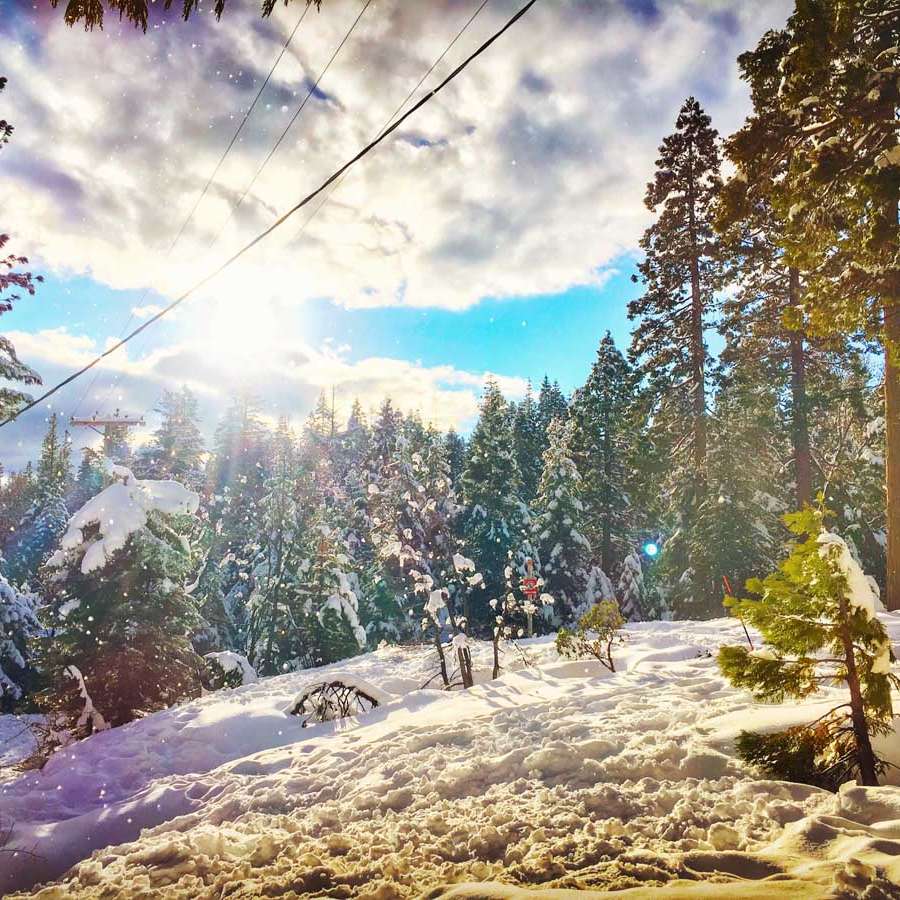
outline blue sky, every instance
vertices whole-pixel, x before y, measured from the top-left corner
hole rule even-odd
[[[698,96],[723,134],[740,124],[748,105],[737,72],[735,56],[787,16],[786,0],[763,0],[750,6],[722,0],[561,2],[537,4],[510,34],[344,180],[305,230],[293,221],[168,320],[154,326],[91,376],[0,434],[0,461],[12,469],[32,455],[49,411],[80,412],[113,406],[150,415],[161,390],[187,383],[199,396],[208,433],[235,389],[250,388],[262,397],[269,412],[301,421],[319,393],[334,386],[342,409],[357,395],[371,408],[385,395],[445,427],[471,428],[485,375],[494,373],[510,398],[547,373],[569,392],[585,378],[600,337],[609,329],[624,351],[628,343],[627,301],[639,290],[631,281],[640,233],[650,220],[641,200],[660,143],[687,94]],[[13,140],[0,154],[0,206],[16,252],[27,253],[46,279],[37,297],[24,300],[1,323],[27,361],[53,383],[149,315],[265,226],[376,133],[478,5],[474,0],[444,0],[426,5],[381,0],[361,19],[284,141],[234,212],[253,175],[360,11],[359,0],[335,0],[305,21],[174,251],[166,251],[298,17],[296,3],[261,22],[250,4],[235,5],[220,23],[204,13],[185,24],[155,12],[147,36],[109,20],[103,33],[68,29],[46,8],[0,0],[0,57],[10,85],[0,98],[0,115],[17,125]],[[491,0],[419,92],[426,90],[513,12],[516,0]]]

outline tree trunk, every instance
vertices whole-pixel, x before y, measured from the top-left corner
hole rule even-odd
[[[612,513],[611,490],[612,466],[611,454],[610,419],[608,406],[604,411],[604,434],[603,439],[604,477],[603,500],[604,509],[602,530],[601,567],[606,574],[611,574],[611,517]]]
[[[846,599],[842,598],[840,604],[841,623],[839,632],[844,652],[846,667],[846,679],[850,694],[851,719],[856,749],[856,754],[862,783],[867,786],[878,786],[876,759],[870,740],[854,652],[853,642],[847,622],[849,614]]]
[[[691,290],[691,343],[690,348],[693,389],[693,447],[694,481],[698,496],[704,492],[706,480],[707,432],[705,389],[705,350],[703,328],[703,303],[700,280],[700,250],[698,246],[695,211],[693,160],[693,155],[691,161],[690,182],[688,202],[689,216],[689,236],[691,247],[690,272]]]
[[[435,620],[435,644],[439,659],[440,671],[445,687],[449,687],[450,683],[447,669],[445,656],[441,641],[441,628],[438,622]]]
[[[795,474],[795,492],[797,509],[801,509],[812,502],[812,469],[808,419],[808,400],[806,388],[806,354],[803,331],[791,331],[790,337],[792,421],[791,432]],[[800,299],[799,271],[792,266],[789,271],[789,304],[793,307],[798,306]]]
[[[886,573],[886,591],[885,604],[888,610],[900,610],[900,308],[888,299],[884,306],[885,372],[884,378],[885,428],[886,523],[887,531]]]

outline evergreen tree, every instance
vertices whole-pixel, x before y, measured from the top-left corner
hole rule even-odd
[[[616,347],[611,335],[608,331],[598,347],[597,356],[585,385],[575,393],[571,409],[573,426],[572,455],[583,481],[582,494],[586,507],[585,534],[597,553],[603,570],[611,574],[625,557],[636,532],[637,516],[631,502],[631,488],[635,481],[635,458],[638,454],[641,410],[637,375]]]
[[[186,518],[198,509],[198,495],[173,482],[141,481],[125,468],[117,474],[117,480],[74,515],[59,549],[48,562],[49,635],[42,647],[41,666],[51,684],[42,701],[47,711],[62,716],[76,736],[88,728],[117,725],[199,693],[199,661],[191,649],[188,634],[196,621],[196,609],[184,586],[193,564],[182,538]],[[91,707],[103,717],[87,721]]]
[[[528,526],[528,513],[520,497],[521,479],[515,454],[512,414],[495,381],[490,378],[486,383],[481,403],[480,416],[469,443],[467,460],[461,480],[466,509],[462,525],[466,546],[471,549],[477,570],[484,575],[488,599],[500,597],[505,587],[503,572],[508,562],[509,552],[520,548]],[[485,625],[486,613],[480,623]]]
[[[632,549],[623,561],[616,591],[616,595],[621,613],[626,622],[642,621],[643,617],[643,570],[640,555]]]
[[[445,451],[451,482],[455,488],[459,487],[465,463],[467,449],[465,441],[452,427],[445,436]]]
[[[886,596],[888,608],[900,608],[900,360],[900,303],[898,203],[900,196],[900,124],[895,113],[900,102],[895,49],[900,41],[900,21],[893,4],[798,3],[784,30],[767,32],[754,50],[739,57],[743,77],[750,83],[754,112],[730,143],[741,176],[751,187],[768,182],[767,193],[785,232],[778,237],[788,264],[807,274],[802,309],[807,315],[804,325],[813,333],[850,335],[860,328],[881,342],[886,352],[885,380],[887,555]]]
[[[543,456],[543,467],[533,523],[533,543],[538,549],[541,562],[540,574],[543,578],[546,592],[554,598],[554,610],[557,617],[566,622],[573,621],[583,604],[588,583],[591,555],[590,541],[584,536],[584,507],[581,499],[582,479],[572,458],[571,448],[573,429],[572,423],[556,419],[551,422],[548,433],[549,445]]]
[[[514,438],[516,458],[522,481],[522,498],[528,503],[532,502],[537,495],[541,474],[541,458],[545,445],[545,427],[542,421],[541,412],[534,398],[530,381],[527,386],[525,397],[515,409],[514,428]]]
[[[246,645],[248,657],[259,674],[270,675],[288,669],[295,668],[308,651],[305,629],[305,617],[296,615],[296,573],[302,562],[300,554],[304,529],[303,507],[299,504],[298,475],[295,442],[286,419],[281,418],[273,439],[271,472],[261,504],[261,523],[260,546],[253,562],[252,575],[252,591],[248,603],[249,619]]]
[[[0,712],[10,713],[17,702],[21,700],[29,688],[33,673],[32,659],[33,645],[40,632],[40,625],[37,616],[40,599],[36,594],[18,589],[9,583],[0,571]]]
[[[840,537],[824,530],[822,511],[807,507],[804,511],[786,516],[788,527],[801,539],[778,570],[763,580],[751,579],[746,587],[760,599],[728,600],[728,605],[747,623],[759,629],[771,650],[750,651],[744,646],[721,647],[718,661],[723,672],[735,686],[749,688],[759,700],[780,703],[787,697],[804,698],[816,693],[822,685],[843,682],[849,690],[849,703],[839,703],[823,720],[828,733],[827,746],[836,766],[844,766],[866,785],[877,785],[879,772],[884,768],[872,749],[871,736],[893,731],[891,690],[900,687],[900,679],[891,674],[891,644],[883,624],[876,616],[877,596]]]
[[[690,550],[690,558],[669,560],[683,567],[675,578],[699,609],[713,609],[721,596],[706,545],[693,536],[698,509],[708,500],[707,447],[708,443],[707,382],[708,354],[704,337],[714,305],[714,296],[721,279],[721,250],[714,236],[714,206],[720,187],[718,139],[709,119],[695,99],[690,97],[681,108],[674,132],[663,140],[654,180],[648,185],[645,204],[659,216],[640,241],[646,257],[638,266],[645,293],[629,304],[629,317],[639,320],[634,332],[631,351],[655,401],[652,411],[653,429],[658,443],[671,448],[668,488],[669,516],[675,523],[681,547]],[[678,544],[667,541],[664,553]]]
[[[95,450],[86,446],[82,451],[82,458],[75,476],[75,481],[70,500],[71,508],[78,509],[103,489],[104,483],[104,476],[103,457]]]
[[[449,578],[453,570],[452,558],[458,547],[454,531],[458,508],[443,444],[438,434],[432,430],[417,449],[405,434],[400,436],[396,452],[378,484],[373,483],[371,502],[373,534],[384,576],[395,599],[394,629],[397,636],[403,636],[417,620],[421,603],[421,595],[430,596],[431,590],[450,589]],[[455,597],[463,610],[465,597]]]
[[[366,647],[367,635],[359,617],[360,605],[360,580],[339,523],[334,522],[334,507],[322,502],[314,513],[306,537],[304,560],[297,574],[297,594],[300,612],[305,619],[310,648],[304,665],[318,666],[337,661],[357,654]]]
[[[32,463],[30,461],[21,472],[11,473],[5,481],[0,481],[0,545],[9,552],[14,545],[17,532],[35,501],[36,488]]]
[[[68,435],[60,436],[56,414],[51,414],[43,441],[35,478],[34,500],[23,521],[18,524],[15,541],[10,545],[8,571],[11,578],[20,583],[34,577],[38,569],[66,527],[68,512],[64,498],[72,479]]]
[[[203,440],[198,424],[198,406],[196,398],[186,386],[179,392],[165,390],[156,411],[161,415],[161,423],[148,444],[138,455],[137,470],[141,476],[157,479],[173,479],[193,488],[199,488],[203,481]]]
[[[384,468],[388,466],[397,446],[397,440],[403,419],[402,413],[394,407],[390,398],[386,398],[382,403],[372,427],[372,436],[368,466],[373,476],[378,477]]]
[[[212,630],[207,640],[216,649],[242,649],[247,622],[246,606],[253,589],[252,571],[260,547],[259,538],[263,516],[262,502],[267,490],[271,437],[261,420],[259,407],[253,398],[245,394],[235,398],[217,429],[207,475],[208,489],[211,495],[209,507],[209,523],[212,534],[206,562],[201,573],[197,594],[202,603],[201,614]]]
[[[542,440],[541,453],[547,446],[547,431],[553,419],[565,419],[567,412],[568,404],[558,382],[550,382],[549,377],[545,375],[539,392],[537,404],[538,408],[538,417]]]

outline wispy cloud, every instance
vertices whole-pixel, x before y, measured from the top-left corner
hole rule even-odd
[[[734,60],[766,28],[784,20],[788,0],[735,4],[699,0],[673,0],[664,4],[564,1],[538,4],[518,26],[383,147],[351,173],[301,235],[305,212],[240,264],[255,279],[257,295],[328,296],[347,304],[464,307],[481,299],[557,291],[594,282],[604,263],[633,247],[647,219],[640,200],[660,142],[686,93],[697,92],[724,131],[736,125],[747,105]],[[231,220],[228,212],[356,14],[359,4],[337,0],[305,21],[245,132],[198,211],[195,223],[170,258],[164,251],[197,196],[298,13],[294,4],[260,25],[254,4],[235,5],[218,25],[205,15],[137,37],[110,20],[104,33],[67,30],[59,17],[43,23],[37,41],[0,35],[0,57],[10,81],[4,100],[18,133],[0,161],[5,227],[15,229],[20,246],[59,270],[85,272],[115,287],[153,287],[166,296],[178,291],[301,196],[374,135],[476,5],[456,0],[422,4],[385,0],[368,12],[277,154]],[[513,0],[492,2],[433,77],[430,85],[511,13]],[[223,239],[206,251],[224,227]]]
[[[375,356],[351,362],[342,349],[310,347],[287,335],[281,341],[272,343],[254,366],[235,366],[228,357],[211,355],[208,349],[191,343],[179,343],[134,356],[120,350],[104,363],[102,377],[79,405],[82,414],[97,409],[108,412],[115,407],[130,414],[154,409],[163,388],[186,385],[197,394],[201,407],[205,432],[210,436],[231,395],[243,390],[259,396],[271,418],[283,414],[299,426],[321,393],[334,391],[339,414],[346,415],[355,398],[373,413],[384,397],[390,397],[398,407],[442,428],[469,429],[477,415],[480,392],[489,373],[463,371],[450,366],[425,367],[406,360]],[[59,329],[34,332],[15,331],[8,335],[22,355],[38,367],[49,383],[90,361],[100,347],[90,338]],[[67,416],[76,400],[80,401],[87,381],[61,393],[17,422],[17,446],[4,446],[0,458],[7,470],[24,464],[44,428],[47,415],[55,411]],[[525,383],[523,379],[494,376],[510,400],[524,396]]]

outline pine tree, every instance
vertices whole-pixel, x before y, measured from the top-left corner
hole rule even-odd
[[[573,431],[572,423],[555,418],[548,431],[549,445],[543,456],[543,467],[533,522],[533,543],[538,549],[545,589],[554,599],[554,609],[556,616],[565,622],[573,621],[584,602],[591,560],[591,548],[588,540],[584,535],[584,507],[581,499],[582,479],[572,458],[571,448]]]
[[[900,687],[900,680],[891,673],[891,644],[883,624],[875,615],[877,596],[841,538],[825,530],[822,510],[809,508],[785,517],[790,530],[801,539],[778,570],[763,580],[751,579],[746,587],[760,599],[728,600],[728,605],[746,622],[759,629],[770,648],[752,652],[743,646],[721,647],[718,664],[733,685],[750,689],[758,700],[780,703],[787,697],[804,698],[816,693],[822,685],[843,682],[849,690],[849,703],[838,704],[824,719],[833,764],[856,772],[864,785],[877,785],[879,772],[884,768],[872,749],[871,736],[893,731],[891,690]]]
[[[445,452],[452,484],[456,488],[460,487],[462,474],[464,469],[467,449],[465,441],[452,427],[445,436]]]
[[[355,655],[366,648],[367,636],[359,617],[360,607],[360,579],[339,523],[334,523],[334,508],[323,502],[314,512],[306,537],[304,560],[297,574],[297,594],[299,610],[305,618],[310,647],[306,665],[319,666]]]
[[[545,430],[538,405],[535,401],[530,381],[527,386],[525,396],[515,409],[514,426],[514,438],[516,458],[522,481],[522,498],[527,503],[531,503],[536,496],[541,475],[541,458],[545,445]]]
[[[564,419],[567,413],[568,405],[566,398],[557,382],[550,383],[549,377],[545,375],[539,392],[537,404],[538,408],[538,417],[542,440],[541,453],[547,446],[547,431],[553,419]]]
[[[209,643],[216,649],[242,649],[247,625],[246,605],[253,589],[252,570],[260,548],[259,539],[263,515],[262,502],[266,493],[269,468],[271,436],[262,421],[259,407],[253,398],[245,394],[236,397],[216,431],[213,450],[207,473],[207,483],[210,494],[209,522],[212,533],[206,564],[201,572],[197,595],[201,602],[201,614],[212,630]]]
[[[384,467],[388,465],[396,449],[398,437],[403,419],[402,414],[394,407],[390,398],[386,398],[382,403],[372,427],[372,436],[368,466],[370,471],[375,477],[379,476]]]
[[[528,513],[520,497],[521,479],[515,455],[512,414],[495,381],[490,378],[486,383],[481,403],[480,416],[469,444],[466,464],[462,477],[463,496],[466,508],[462,524],[462,531],[467,547],[471,549],[477,570],[484,576],[488,598],[500,597],[504,589],[503,571],[507,564],[509,552],[520,547],[528,527]],[[487,614],[480,615],[479,625],[486,624]]]
[[[767,190],[785,232],[778,238],[789,264],[808,274],[802,303],[810,333],[848,335],[861,328],[881,342],[886,352],[885,382],[887,554],[886,597],[888,608],[900,608],[900,360],[900,280],[896,262],[900,245],[897,204],[900,199],[900,124],[895,113],[900,101],[895,48],[900,40],[900,18],[893,4],[841,3],[799,3],[784,30],[767,32],[754,50],[739,57],[743,78],[749,82],[755,111],[730,142],[742,178],[754,186],[783,173]]]
[[[303,657],[308,650],[303,632],[305,623],[303,616],[298,620],[294,601],[296,594],[296,572],[301,563],[300,555],[304,530],[308,526],[301,507],[295,442],[286,419],[281,418],[273,438],[271,472],[261,504],[261,530],[258,550],[252,564],[252,590],[248,602],[249,619],[246,646],[248,657],[259,674],[270,675],[296,666],[295,661]]]
[[[37,617],[40,600],[37,594],[20,590],[11,584],[0,571],[0,712],[11,713],[17,702],[21,700],[28,690],[34,673],[32,664],[33,646],[40,633],[40,624]]]
[[[625,558],[622,565],[616,591],[616,595],[621,613],[626,622],[642,621],[643,617],[643,570],[640,555],[632,549]]]
[[[680,110],[675,132],[662,141],[655,179],[648,186],[645,202],[650,212],[658,212],[657,221],[644,233],[641,243],[646,259],[638,266],[645,293],[629,305],[629,318],[641,320],[634,331],[632,353],[640,360],[656,391],[666,391],[672,404],[679,400],[675,413],[692,457],[687,467],[698,491],[704,479],[706,460],[706,369],[708,357],[704,337],[720,275],[720,251],[715,241],[713,226],[714,204],[720,188],[718,136],[696,99],[690,97]]]
[[[69,436],[60,436],[56,414],[51,414],[43,441],[35,478],[34,499],[31,507],[17,529],[15,540],[9,548],[8,573],[13,580],[21,583],[35,576],[39,567],[49,553],[64,530],[69,516],[64,498],[72,479]]]
[[[102,456],[95,450],[86,446],[82,451],[82,458],[75,476],[75,481],[70,500],[71,508],[78,509],[103,489],[104,483],[104,470],[102,462]]]
[[[138,455],[137,472],[143,477],[158,479],[173,479],[193,488],[199,488],[203,481],[203,440],[198,423],[199,417],[197,399],[186,386],[179,392],[165,390],[156,411],[162,420],[149,443]]]
[[[21,526],[28,512],[34,505],[36,488],[32,463],[30,461],[21,472],[9,474],[5,482],[0,480],[0,546],[10,553],[14,546],[17,531]]]
[[[671,448],[668,494],[669,515],[691,556],[677,561],[684,567],[675,577],[698,608],[712,608],[720,599],[716,576],[703,544],[693,537],[697,510],[708,499],[707,470],[708,421],[707,407],[708,355],[704,335],[714,307],[714,296],[721,279],[721,249],[714,236],[714,207],[720,188],[718,139],[709,119],[695,99],[690,97],[681,108],[674,132],[663,140],[654,180],[648,185],[645,204],[659,216],[640,241],[646,257],[638,266],[645,293],[629,304],[629,318],[640,320],[634,330],[631,354],[639,363],[655,401],[652,416],[656,441]],[[667,540],[664,553],[677,544]]]
[[[41,666],[51,684],[42,701],[48,712],[61,714],[77,736],[87,728],[121,724],[199,692],[199,661],[191,649],[188,634],[197,621],[194,603],[183,587],[193,564],[182,538],[186,517],[197,511],[199,496],[174,482],[141,481],[125,468],[117,474],[117,480],[74,515],[59,549],[48,562],[49,637],[42,643]],[[103,720],[86,717],[91,702]]]
[[[642,418],[637,375],[616,347],[611,335],[608,331],[598,347],[597,356],[585,385],[574,394],[571,411],[573,425],[572,454],[583,481],[583,498],[586,505],[585,533],[597,553],[603,570],[611,574],[623,560],[634,538],[638,517],[631,500],[631,489],[636,481],[635,460],[638,453]]]
[[[394,628],[396,636],[402,636],[417,621],[422,595],[429,596],[432,590],[449,589],[448,578],[453,571],[452,556],[459,550],[454,527],[459,510],[450,476],[443,443],[436,432],[430,431],[421,445],[416,448],[406,435],[401,434],[395,454],[378,483],[373,482],[370,499],[373,527],[373,536],[384,577],[395,599]]]

